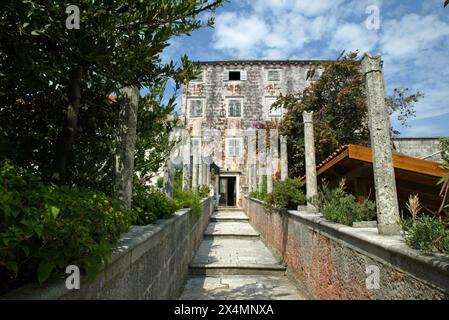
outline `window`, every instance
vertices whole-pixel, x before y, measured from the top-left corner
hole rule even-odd
[[[243,70],[228,70],[224,72],[223,79],[225,81],[243,81],[247,80],[247,72]]]
[[[242,99],[228,99],[227,102],[227,116],[230,117],[241,117],[242,115]]]
[[[280,81],[280,71],[278,70],[268,70],[267,75],[267,80],[270,81]]]
[[[311,81],[315,81],[319,79],[321,77],[323,70],[319,68],[314,68],[307,70],[306,76],[306,80]]]
[[[193,79],[192,82],[202,82],[204,81],[203,77],[204,73],[202,70],[198,75],[198,76]]]
[[[227,157],[241,157],[242,155],[242,151],[243,139],[241,138],[227,138],[226,141],[226,153]]]
[[[237,80],[241,80],[241,75],[240,71],[230,71],[229,74],[229,79],[230,81]]]
[[[276,102],[277,98],[278,97],[265,97],[265,104],[268,111],[268,116],[271,117],[282,117],[282,108],[280,108],[272,109],[271,106]]]
[[[196,117],[202,117],[203,115],[203,104],[204,100],[202,99],[189,99],[188,101],[189,113],[189,117],[193,118]]]

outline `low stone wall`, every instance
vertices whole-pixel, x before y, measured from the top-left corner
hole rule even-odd
[[[203,211],[201,216],[198,220],[189,209],[179,210],[171,217],[146,226],[132,226],[129,232],[123,235],[121,239],[114,248],[111,261],[107,269],[96,277],[93,281],[88,281],[82,276],[79,290],[68,290],[65,286],[65,279],[56,280],[42,287],[35,285],[29,285],[18,289],[0,298],[1,299],[154,299],[175,299],[179,296],[187,278],[188,266],[199,246],[213,210],[213,202],[211,197],[202,201]]]
[[[263,240],[274,253],[283,259],[288,271],[309,294],[318,299],[449,299],[449,258],[439,255],[423,253],[408,247],[401,237],[382,236],[377,234],[377,228],[354,228],[327,221],[319,214],[311,214],[300,211],[291,211],[281,214],[277,212],[267,213],[261,201],[245,197],[244,210],[253,226],[260,232]],[[367,288],[367,276],[373,275],[373,268],[379,270],[379,288]]]

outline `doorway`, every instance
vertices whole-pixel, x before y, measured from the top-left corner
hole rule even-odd
[[[235,176],[231,177],[220,177],[219,180],[219,194],[220,196],[219,201],[219,205],[222,206],[236,206],[237,198],[237,180]]]

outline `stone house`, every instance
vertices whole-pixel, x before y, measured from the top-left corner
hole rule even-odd
[[[266,156],[264,143],[267,142],[272,159],[273,168],[271,173],[275,180],[280,177],[279,153],[279,139],[277,134],[276,125],[282,117],[284,110],[269,108],[280,94],[300,92],[321,76],[325,61],[311,60],[231,60],[221,61],[200,62],[201,72],[198,77],[183,88],[181,116],[190,131],[190,148],[194,166],[190,168],[191,183],[193,187],[203,184],[210,184],[219,198],[220,205],[241,207],[244,193],[255,189],[255,175],[260,176],[265,174],[265,161],[261,161]],[[212,178],[207,177],[209,170],[203,168],[213,163],[220,168],[219,172]],[[270,130],[258,130],[258,142],[256,147],[256,129],[270,127]],[[251,172],[251,165],[256,169]],[[266,134],[266,140],[262,138]]]

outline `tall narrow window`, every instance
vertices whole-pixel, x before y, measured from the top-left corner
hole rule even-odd
[[[228,99],[227,102],[227,116],[230,117],[241,117],[242,115],[242,99]]]
[[[268,110],[268,116],[271,117],[282,117],[282,108],[275,108],[277,109],[272,108],[273,104],[276,102],[277,98],[278,97],[265,97],[265,100],[266,110]]]
[[[242,148],[243,142],[242,144],[243,139],[241,138],[227,138],[226,141],[226,153],[227,157],[241,157],[242,155]]]
[[[203,115],[203,104],[204,100],[202,99],[189,99],[188,101],[189,113],[189,117],[193,118],[198,117],[202,117]]]

